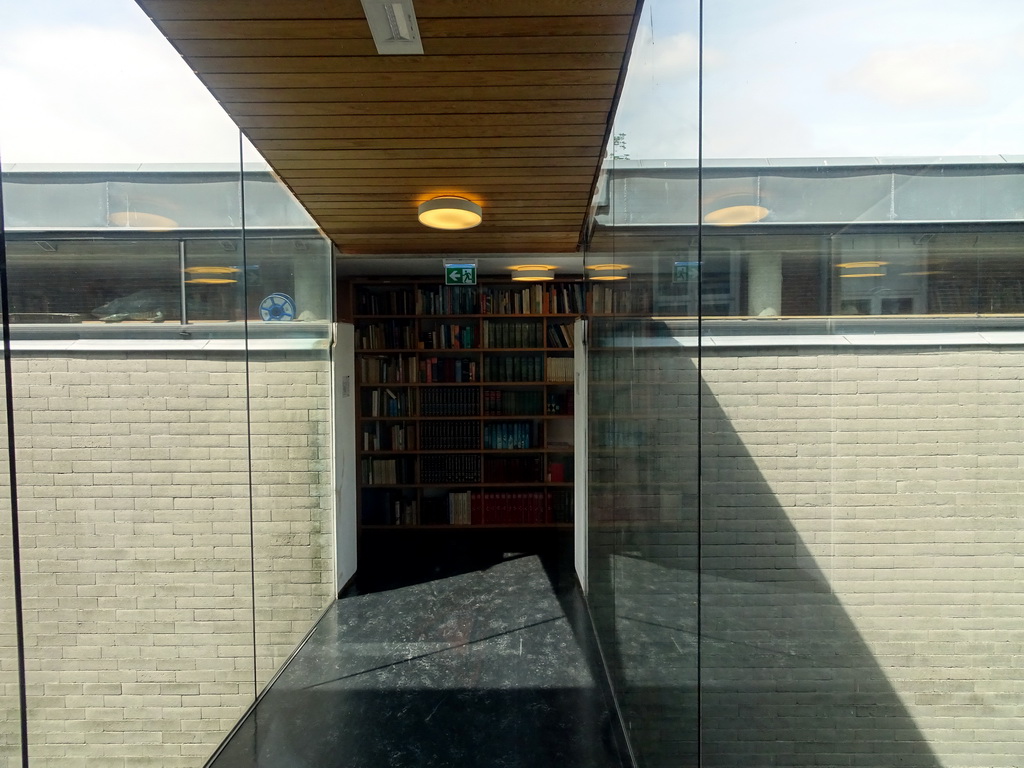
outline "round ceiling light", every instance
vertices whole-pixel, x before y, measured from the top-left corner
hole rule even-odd
[[[554,279],[553,269],[557,268],[551,265],[537,264],[528,264],[515,266],[510,268],[514,273],[511,279],[514,281],[546,281]]]
[[[135,228],[150,230],[164,230],[178,227],[178,222],[168,217],[154,213],[139,211],[116,211],[108,214],[108,222],[113,226]]]
[[[421,204],[418,209],[418,220],[427,227],[446,230],[463,230],[478,226],[482,221],[482,207],[467,199],[454,196],[435,197]]]
[[[615,263],[606,263],[589,265],[586,268],[594,272],[588,276],[590,280],[605,281],[614,281],[628,279],[628,265]]]
[[[721,226],[736,226],[758,222],[765,218],[770,212],[766,207],[758,205],[731,205],[707,213],[704,217],[704,223]]]

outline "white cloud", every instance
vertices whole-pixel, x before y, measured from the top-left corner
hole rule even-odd
[[[14,36],[6,34],[0,60],[0,96],[5,104],[17,106],[0,115],[0,149],[5,164],[20,162],[126,162],[223,162],[238,161],[238,134],[229,118],[154,27],[150,36],[131,29],[79,25],[49,28],[29,27]]]
[[[988,102],[992,95],[981,73],[995,63],[996,57],[991,49],[977,44],[948,44],[871,51],[854,69],[838,76],[835,83],[840,87],[853,89],[893,106],[902,107],[924,107],[958,105],[971,106]]]

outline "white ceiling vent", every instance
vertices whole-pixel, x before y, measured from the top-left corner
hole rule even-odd
[[[399,55],[424,54],[412,0],[388,0],[384,3],[380,0],[360,0],[379,54],[384,55]]]

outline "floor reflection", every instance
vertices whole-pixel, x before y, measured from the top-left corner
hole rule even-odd
[[[581,623],[577,623],[579,600],[560,565],[537,555],[505,555],[475,569],[388,589],[362,585],[361,593],[335,602],[300,651],[211,764],[214,768],[304,766],[482,768],[514,766],[620,768],[623,764],[608,706]]]

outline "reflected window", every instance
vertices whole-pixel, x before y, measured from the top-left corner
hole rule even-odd
[[[178,286],[178,242],[170,240],[113,241],[109,240],[38,240],[24,241],[8,239],[9,286],[12,322],[21,324],[44,323],[108,323],[181,321]]]

